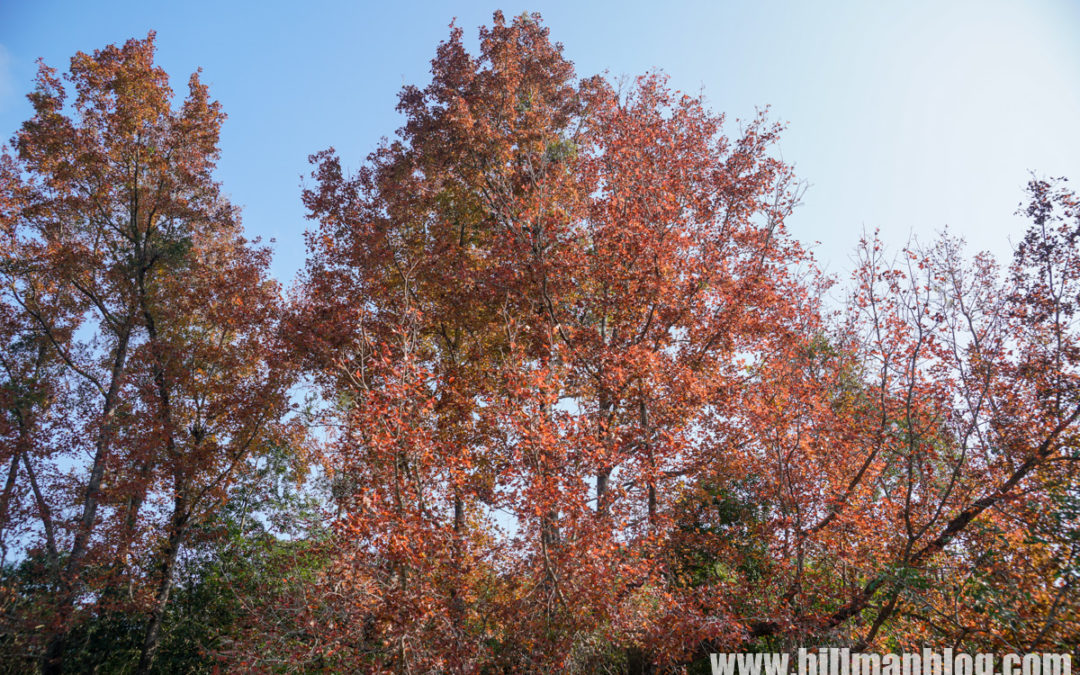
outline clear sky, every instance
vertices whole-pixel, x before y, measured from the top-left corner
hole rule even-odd
[[[1030,174],[1071,177],[1080,190],[1080,0],[866,1],[587,2],[477,3],[224,2],[0,0],[0,138],[9,139],[30,112],[23,95],[31,89],[36,57],[65,70],[70,55],[157,31],[158,62],[168,70],[178,91],[197,66],[230,117],[223,132],[219,177],[234,202],[242,206],[249,234],[276,239],[274,274],[289,282],[303,263],[304,214],[298,194],[308,155],[333,144],[354,169],[384,136],[391,136],[401,121],[394,108],[401,85],[427,83],[429,62],[455,16],[475,47],[477,26],[490,23],[492,12],[539,11],[581,76],[607,71],[613,77],[663,69],[677,89],[704,93],[713,108],[734,118],[751,116],[755,108],[770,104],[773,118],[789,124],[779,150],[811,186],[789,226],[794,235],[807,242],[821,241],[816,254],[829,271],[846,276],[853,247],[863,229],[880,228],[887,241],[900,245],[912,234],[925,238],[947,225],[977,247],[1006,257],[1024,225],[1014,214]]]

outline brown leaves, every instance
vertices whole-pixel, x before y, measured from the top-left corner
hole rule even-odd
[[[387,644],[408,645],[378,657],[396,665],[438,663],[439,630],[451,630],[464,664],[564,664],[582,636],[609,626],[640,627],[619,617],[628,605],[656,592],[670,612],[683,594],[662,589],[670,562],[663,551],[680,485],[714,462],[719,447],[702,439],[740,376],[737,359],[774,341],[775,323],[798,313],[803,292],[786,270],[805,258],[783,235],[782,220],[792,202],[788,171],[765,154],[776,132],[759,120],[734,144],[722,136],[722,121],[694,99],[672,95],[660,76],[643,77],[622,100],[597,78],[580,84],[535,18],[521,17],[508,25],[499,18],[482,32],[479,57],[466,55],[457,29],[438,52],[428,89],[406,88],[399,108],[407,115],[401,142],[383,146],[357,176],[344,176],[336,155],[313,156],[315,184],[304,197],[318,228],[308,236],[312,255],[297,309],[310,336],[309,362],[328,396],[338,400],[341,429],[328,451],[334,474],[357,488],[340,496],[343,567],[366,570],[361,588],[379,598],[351,622],[376,621]],[[493,663],[484,626],[512,626],[515,642]],[[681,652],[686,643],[655,644],[665,655]],[[401,619],[402,606],[421,612],[413,622]],[[439,572],[439,565],[458,566],[464,577]],[[442,553],[429,546],[451,538]]]
[[[1034,222],[1006,275],[985,254],[970,260],[948,235],[890,258],[876,239],[863,241],[848,301],[837,310],[808,252],[784,228],[803,190],[772,150],[781,130],[762,112],[731,137],[725,120],[654,72],[618,90],[600,76],[580,81],[537,15],[496,16],[470,55],[457,27],[437,50],[428,87],[405,87],[398,101],[405,125],[352,175],[332,149],[311,155],[312,181],[301,196],[311,218],[308,265],[286,309],[268,272],[269,252],[243,238],[236,212],[212,178],[223,114],[195,73],[178,109],[149,39],[76,56],[65,79],[41,65],[31,118],[0,165],[4,353],[0,429],[2,541],[28,537],[58,600],[22,615],[23,625],[51,625],[55,656],[82,594],[101,590],[99,608],[143,607],[160,626],[176,559],[192,529],[214,518],[252,454],[290,452],[302,463],[317,458],[305,427],[290,416],[290,388],[302,370],[323,394],[325,435],[317,455],[331,488],[330,536],[311,545],[330,562],[316,577],[288,580],[289,597],[244,626],[251,644],[228,647],[245,666],[271,663],[256,647],[276,635],[296,667],[413,671],[590,671],[645,660],[672,667],[700,653],[836,641],[859,646],[940,643],[1014,648],[1069,644],[1076,631],[1076,474],[1080,205],[1058,182],[1034,181],[1025,213]],[[153,630],[144,641],[144,667],[153,656]]]
[[[922,579],[954,565],[983,565],[967,555],[988,531],[1003,525],[998,511],[1047,498],[1036,477],[1072,436],[1070,325],[1031,310],[1039,303],[1068,312],[1071,254],[1064,244],[1024,244],[1012,291],[985,255],[969,266],[951,238],[888,262],[877,242],[865,242],[848,313],[827,313],[824,293],[833,282],[818,275],[806,250],[786,236],[783,222],[802,194],[789,168],[768,153],[780,130],[761,114],[736,138],[727,138],[723,119],[651,74],[619,94],[600,78],[579,82],[533,16],[506,22],[498,14],[476,57],[465,52],[459,28],[438,50],[429,88],[405,88],[399,108],[407,117],[398,142],[382,146],[356,176],[346,176],[332,151],[313,157],[315,183],[304,195],[317,227],[309,236],[310,262],[296,311],[311,324],[307,362],[337,408],[341,431],[329,445],[327,462],[357,490],[340,499],[341,573],[364,570],[354,592],[367,599],[349,620],[378,628],[364,637],[388,646],[372,655],[381,666],[420,669],[445,665],[440,630],[454,635],[453,662],[464,668],[593,668],[596,644],[630,646],[668,664],[704,648],[733,651],[750,638],[779,634],[795,641],[840,631],[856,642],[927,635],[930,624],[911,618],[930,597]],[[1048,190],[1034,215],[1051,222]]]
[[[235,209],[222,196],[212,177],[223,115],[195,74],[190,80],[188,98],[175,110],[166,72],[154,64],[153,36],[74,57],[65,83],[42,64],[32,98],[35,114],[13,141],[19,156],[3,158],[3,306],[11,311],[16,341],[40,347],[38,355],[7,371],[14,377],[44,378],[54,395],[23,409],[23,429],[5,437],[5,458],[21,458],[26,470],[14,476],[20,501],[35,507],[27,541],[46,538],[48,570],[40,583],[53,597],[35,599],[36,607],[52,613],[45,666],[54,669],[64,652],[65,634],[79,613],[95,609],[80,600],[91,593],[106,610],[130,607],[150,615],[142,668],[151,663],[176,561],[191,531],[218,510],[249,456],[305,440],[285,419],[291,375],[277,326],[280,314],[278,286],[267,278],[269,252],[244,240]],[[65,106],[65,86],[75,89],[74,101]]]

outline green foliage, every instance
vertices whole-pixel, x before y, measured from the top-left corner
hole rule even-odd
[[[227,663],[230,646],[250,632],[257,632],[259,623],[267,614],[264,604],[294,589],[294,584],[312,581],[324,561],[315,552],[324,533],[315,525],[321,498],[311,485],[301,486],[304,473],[286,448],[272,449],[255,461],[232,491],[230,499],[212,520],[196,526],[190,543],[177,567],[175,583],[162,627],[162,638],[153,673],[211,673],[216,665]],[[74,626],[63,663],[71,672],[130,673],[136,670],[148,619],[146,613],[88,610]],[[51,593],[45,557],[37,554],[0,570],[4,620],[25,613],[19,608]],[[34,672],[37,665],[31,638],[25,631],[0,631],[0,673]]]

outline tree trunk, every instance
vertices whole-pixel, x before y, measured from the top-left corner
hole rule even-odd
[[[62,658],[67,644],[67,620],[76,598],[78,587],[78,577],[83,559],[87,551],[95,519],[106,462],[111,448],[113,417],[117,406],[122,377],[126,368],[128,347],[133,327],[133,319],[129,319],[119,332],[110,375],[109,389],[105,394],[101,419],[90,476],[84,495],[83,508],[66,567],[60,585],[56,606],[60,622],[60,629],[48,642],[41,670],[47,675],[63,672]]]
[[[161,628],[171,592],[176,561],[183,542],[187,520],[185,512],[186,508],[181,501],[177,506],[177,512],[174,516],[172,529],[161,564],[161,574],[149,623],[145,633],[139,663],[136,671],[137,675],[146,675],[152,666],[160,643]]]
[[[608,516],[608,485],[613,468],[608,462],[608,458],[604,457],[601,465],[596,474],[596,511],[598,515]],[[601,428],[599,434],[604,449],[608,450],[608,439],[610,435],[610,426],[612,419],[612,405],[606,393],[601,390],[598,404]]]

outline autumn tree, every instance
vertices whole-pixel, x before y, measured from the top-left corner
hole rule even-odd
[[[735,134],[698,99],[671,91],[658,73],[617,88],[602,78],[578,79],[536,16],[496,17],[492,27],[480,29],[480,53],[469,55],[457,27],[437,51],[427,88],[406,87],[398,103],[406,124],[352,176],[332,150],[313,155],[313,183],[303,194],[316,226],[309,234],[310,259],[293,311],[298,345],[331,407],[335,430],[325,458],[336,485],[332,571],[311,616],[331,628],[304,642],[305,657],[337,667],[426,671],[588,669],[640,661],[671,665],[706,652],[806,644],[882,645],[974,637],[975,618],[946,615],[942,584],[1022,583],[1030,644],[1067,644],[1072,544],[1051,533],[1075,502],[1070,453],[1076,429],[1073,197],[1035,186],[1034,227],[1006,275],[985,255],[967,262],[957,241],[910,247],[894,264],[876,241],[866,241],[847,308],[837,308],[809,254],[786,234],[784,222],[801,194],[789,168],[769,154],[779,130],[760,116]],[[980,633],[987,645],[1004,638],[997,625]],[[1009,572],[1010,561],[1031,555],[1025,571]]]
[[[601,76],[581,79],[536,14],[507,20],[498,12],[471,54],[457,26],[437,49],[428,86],[404,88],[397,105],[405,124],[352,174],[332,149],[316,153],[302,197],[310,218],[307,265],[286,305],[268,273],[269,251],[244,238],[238,214],[213,178],[223,114],[195,73],[179,106],[154,55],[153,36],[75,57],[67,76],[40,65],[30,118],[0,159],[0,616],[4,652],[39,661],[45,671],[200,666],[260,671],[483,672],[622,672],[681,667],[710,653],[835,645],[867,650],[954,644],[976,650],[1065,650],[1080,643],[1080,499],[1077,488],[1080,267],[1080,205],[1063,181],[1033,180],[1022,212],[1032,223],[1007,267],[947,234],[891,255],[875,236],[864,236],[847,296],[785,228],[803,190],[773,149],[781,131],[764,114],[733,124],[655,72],[618,85]],[[302,503],[275,497],[272,476],[302,477],[314,435],[319,438],[320,477],[329,487],[323,526],[277,541],[267,523]],[[311,437],[291,412],[299,373],[317,388],[319,430]],[[116,648],[99,656],[83,645],[104,634]],[[183,653],[189,637],[204,653]]]
[[[753,439],[742,451],[726,451],[725,457],[750,468],[751,481],[712,478],[702,486],[730,504],[713,512],[701,498],[688,500],[687,530],[707,533],[697,545],[714,554],[713,580],[741,603],[745,636],[793,645],[839,644],[856,648],[962,644],[974,649],[1024,651],[1075,645],[1075,451],[1078,418],[1075,303],[1077,295],[1076,200],[1061,184],[1034,180],[1024,212],[1033,222],[1004,271],[986,253],[967,259],[960,241],[945,234],[929,245],[912,244],[893,260],[875,237],[863,241],[853,292],[844,318],[757,367],[740,418]],[[720,534],[751,534],[761,544],[749,548]]]
[[[621,93],[599,77],[579,81],[535,15],[507,22],[497,13],[493,27],[481,29],[479,56],[468,55],[457,28],[433,60],[430,86],[404,89],[399,108],[407,118],[398,140],[381,147],[357,175],[347,176],[332,151],[314,156],[316,182],[304,196],[318,227],[310,235],[311,260],[296,310],[311,370],[337,405],[340,428],[328,458],[339,485],[341,559],[334,585],[349,584],[357,606],[344,605],[325,641],[330,652],[361,640],[384,644],[363,658],[406,671],[502,665],[511,668],[559,667],[590,658],[582,640],[629,641],[643,628],[626,618],[628,603],[652,603],[675,616],[681,599],[667,592],[659,550],[671,530],[670,511],[684,479],[713,461],[702,434],[716,433],[742,375],[741,362],[802,310],[803,289],[797,271],[807,254],[786,236],[783,221],[798,197],[789,169],[768,154],[778,130],[760,116],[729,140],[722,117],[710,113],[698,99],[671,91],[661,75],[646,76]]]
[[[121,608],[147,615],[137,671],[146,673],[153,661],[178,556],[192,528],[216,511],[248,455],[295,440],[283,425],[289,381],[276,336],[279,289],[267,276],[269,253],[244,240],[237,214],[212,177],[223,114],[195,73],[189,80],[187,98],[175,109],[166,73],[154,63],[154,35],[74,57],[64,80],[42,63],[31,99],[35,114],[11,141],[16,154],[2,156],[4,328],[13,337],[4,357],[7,396],[3,456],[7,474],[5,529],[21,528],[24,553],[44,561],[43,583],[28,610],[8,617],[16,634],[36,625],[45,628],[44,671],[57,673],[65,664],[68,631],[84,617]]]

